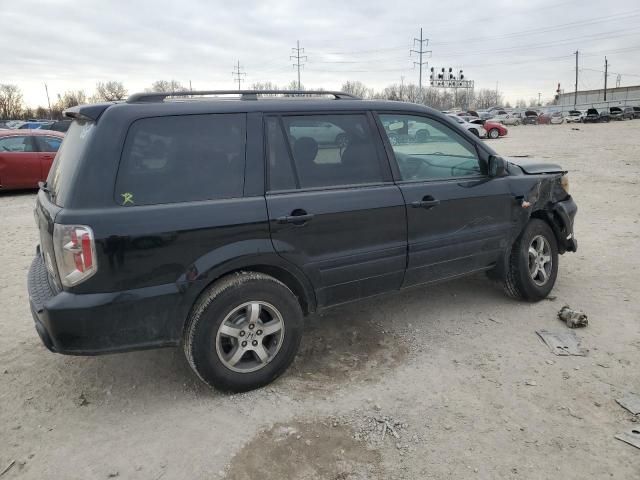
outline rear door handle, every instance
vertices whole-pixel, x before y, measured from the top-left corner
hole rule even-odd
[[[302,225],[313,219],[314,214],[309,214],[303,210],[294,210],[291,215],[278,217],[276,220],[278,224],[289,224]]]
[[[429,195],[427,195],[420,201],[415,201],[410,203],[411,207],[416,208],[420,208],[431,209],[439,205],[440,201],[436,199]]]

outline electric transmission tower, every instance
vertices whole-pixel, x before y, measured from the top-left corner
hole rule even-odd
[[[419,61],[417,62],[414,61],[414,66],[419,65],[419,94],[422,99],[422,74],[423,66],[427,65],[427,61],[423,61],[423,55],[431,54],[433,52],[424,48],[428,46],[429,39],[423,38],[423,30],[424,29],[420,28],[420,38],[414,38],[414,47],[418,44],[418,50],[412,49],[410,50],[410,54],[415,53],[419,55]]]
[[[297,42],[297,47],[292,48],[293,55],[290,55],[290,59],[296,60],[296,64],[295,62],[292,67],[297,68],[298,81],[297,82],[298,86],[298,90],[301,90],[300,70],[305,64],[300,62],[307,60],[307,56],[301,55],[301,53],[304,53],[304,48],[301,49],[299,39]]]
[[[236,80],[238,84],[238,90],[241,90],[241,84],[244,80],[243,76],[246,76],[246,72],[242,72],[241,70],[241,66],[239,61],[238,59],[237,65],[234,66],[234,70],[232,73],[235,82]]]

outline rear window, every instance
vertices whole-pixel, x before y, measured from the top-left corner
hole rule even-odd
[[[141,119],[131,125],[124,146],[116,183],[115,201],[124,206],[157,204],[241,197],[244,185],[246,122],[244,114],[212,114],[204,115],[169,116]]]
[[[95,127],[95,123],[84,120],[74,120],[71,125],[59,149],[49,173],[47,181],[48,187],[51,193],[51,201],[60,206],[64,206],[66,199],[68,195],[78,167],[86,149]]]

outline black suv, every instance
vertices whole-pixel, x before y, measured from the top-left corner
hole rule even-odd
[[[541,300],[552,290],[558,272],[558,255],[578,248],[572,230],[577,207],[568,193],[567,173],[558,165],[523,159],[508,161],[445,115],[420,105],[386,101],[364,101],[340,92],[285,92],[240,92],[240,98],[223,98],[229,91],[202,92],[134,94],[126,102],[79,106],[65,111],[73,121],[57,155],[46,183],[40,185],[35,212],[41,240],[28,277],[30,303],[37,330],[46,347],[57,353],[84,355],[181,345],[192,368],[203,381],[220,389],[239,391],[255,388],[276,379],[293,360],[301,338],[304,316],[327,307],[407,287],[426,285],[482,271],[502,283],[509,295],[529,301]],[[404,140],[390,143],[391,134]]]

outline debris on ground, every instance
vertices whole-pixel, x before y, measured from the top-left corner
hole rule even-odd
[[[533,380],[527,380],[526,382],[525,380],[525,385],[530,386],[537,386],[537,382]]]
[[[618,404],[633,414],[636,415],[640,414],[640,396],[633,393],[629,393],[623,397],[615,400]]]
[[[75,401],[76,405],[79,407],[86,406],[90,404],[90,403],[86,398],[83,392],[82,392]]]
[[[0,472],[0,476],[2,476],[6,473],[15,465],[16,461],[14,460],[13,460]]]
[[[587,314],[579,310],[573,310],[570,306],[566,305],[559,310],[558,314],[558,318],[562,320],[566,323],[569,328],[577,328],[584,327],[588,325],[588,319]]]
[[[631,445],[635,447],[640,449],[640,429],[632,429],[630,430],[614,436],[615,438]]]
[[[567,356],[571,355],[576,356],[586,356],[588,350],[584,349],[580,347],[580,340],[574,331],[552,332],[544,330],[535,331],[536,333],[554,354],[560,356]]]
[[[573,128],[570,130],[579,131],[580,131],[580,128],[571,127]]]

